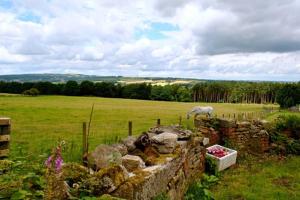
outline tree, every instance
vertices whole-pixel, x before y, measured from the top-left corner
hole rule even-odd
[[[122,96],[123,98],[140,99],[150,99],[151,93],[151,85],[144,83],[140,84],[133,84],[125,85],[123,88],[122,92]]]
[[[287,108],[300,104],[300,89],[299,85],[295,84],[287,84],[285,85],[277,91],[276,100],[276,101],[280,106],[282,108]]]
[[[80,89],[80,95],[93,95],[94,93],[94,83],[90,81],[82,81],[79,87]]]
[[[70,80],[70,81],[67,82],[64,87],[63,94],[70,96],[75,96],[79,94],[79,86],[77,82],[75,81]]]
[[[183,87],[180,87],[177,91],[178,97],[178,101],[183,102],[190,102],[192,101],[192,97],[191,92],[188,88],[181,86]]]

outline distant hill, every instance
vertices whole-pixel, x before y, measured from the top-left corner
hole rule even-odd
[[[174,78],[151,77],[134,77],[112,76],[98,76],[94,75],[72,74],[19,74],[17,75],[0,75],[0,81],[5,81],[10,82],[14,81],[19,82],[30,82],[47,81],[55,83],[61,83],[66,82],[70,80],[74,80],[80,82],[84,80],[87,80],[95,82],[100,81],[110,81],[114,82],[133,83],[138,83],[145,82],[153,84],[158,83],[185,83],[200,82],[201,80],[196,79]]]

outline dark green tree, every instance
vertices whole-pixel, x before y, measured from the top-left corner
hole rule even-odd
[[[80,84],[79,89],[80,87],[80,95],[86,96],[90,95],[94,95],[94,83],[90,81],[82,81]]]
[[[74,96],[78,95],[80,90],[79,91],[79,86],[77,82],[75,81],[74,81],[71,80],[67,82],[64,87],[63,94],[66,95],[70,96]]]
[[[284,86],[277,91],[276,100],[276,101],[280,106],[282,108],[287,108],[300,104],[300,88],[298,84],[285,84]]]

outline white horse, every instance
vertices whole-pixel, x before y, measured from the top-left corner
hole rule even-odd
[[[196,107],[192,108],[192,110],[187,113],[187,119],[191,118],[190,117],[190,115],[195,114],[194,117],[196,118],[197,116],[201,114],[205,114],[209,116],[210,117],[211,117],[213,112],[213,108],[210,106],[200,107],[202,106],[194,106]]]

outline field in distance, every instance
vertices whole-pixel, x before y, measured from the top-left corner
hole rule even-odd
[[[200,105],[210,105],[214,107],[215,113],[219,115],[232,113],[255,112],[260,112],[267,105],[249,104],[201,103],[187,103],[137,100],[90,97],[45,96],[34,97],[16,96],[0,96],[0,115],[12,118],[11,149],[11,156],[15,157],[25,153],[36,155],[49,152],[55,145],[59,139],[66,140],[66,145],[65,154],[68,160],[78,160],[80,157],[82,141],[82,122],[88,122],[92,106],[94,103],[94,109],[90,132],[90,150],[93,150],[99,143],[112,143],[117,137],[120,138],[126,137],[128,133],[128,121],[133,121],[133,134],[137,135],[147,130],[155,125],[157,119],[161,119],[162,125],[178,124],[180,115],[182,118],[182,125],[186,127],[192,128],[192,119],[186,120],[186,114],[193,106]]]

